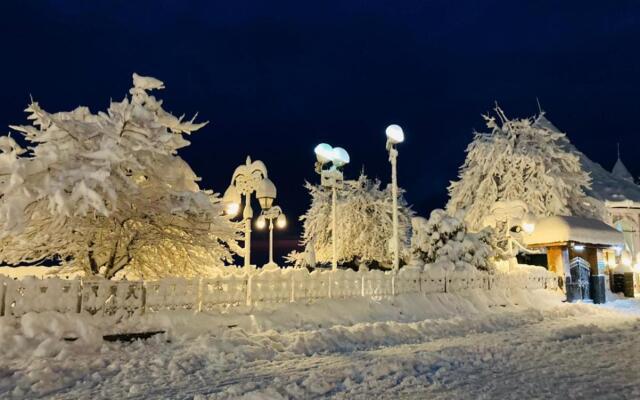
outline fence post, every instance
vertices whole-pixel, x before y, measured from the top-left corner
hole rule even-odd
[[[328,290],[328,298],[331,299],[332,297],[333,276],[334,271],[332,269],[329,273],[329,277],[328,282],[329,285]]]
[[[392,273],[391,281],[392,291],[392,297],[395,297],[396,295],[396,291],[395,287],[396,281],[396,274],[395,269]]]
[[[198,313],[202,312],[202,303],[203,283],[203,278],[199,278],[198,282],[197,301],[197,311]]]
[[[293,303],[295,302],[295,271],[291,271],[290,273],[291,277],[290,283],[291,287],[290,296],[290,302]]]
[[[78,291],[77,296],[76,313],[80,314],[82,311],[82,306],[83,286],[83,281],[81,278],[78,285],[77,284],[77,289]]]
[[[445,270],[444,277],[444,293],[447,293],[448,285],[448,277],[446,272]]]
[[[142,281],[141,288],[141,313],[143,316],[146,312],[146,292],[147,294],[146,287],[146,282],[144,281]]]
[[[252,299],[251,295],[252,279],[253,275],[251,272],[247,272],[248,276],[247,280],[246,297],[246,304],[247,306],[251,306]]]
[[[361,275],[361,296],[364,297],[365,297],[365,280],[366,272],[363,272]]]
[[[7,289],[7,285],[5,281],[3,280],[1,284],[1,289],[2,291],[0,301],[0,316],[5,316],[6,293]]]

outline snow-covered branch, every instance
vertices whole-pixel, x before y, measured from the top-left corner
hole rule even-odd
[[[495,244],[490,230],[485,230],[475,233],[468,232],[465,225],[462,215],[452,216],[440,209],[432,210],[429,220],[419,217],[412,218],[412,226],[411,251],[414,258],[428,264],[440,264],[446,269],[469,270],[493,270],[491,258],[495,253]]]
[[[371,180],[362,173],[358,179],[345,181],[343,189],[339,190],[337,212],[337,250],[339,263],[362,262],[368,264],[376,263],[383,267],[390,267],[393,255],[390,245],[392,234],[392,205],[391,188],[380,189],[380,181]],[[311,205],[308,211],[301,218],[303,225],[302,245],[307,249],[306,253],[313,252],[312,258],[319,263],[329,263],[332,259],[331,206],[331,191],[321,186],[307,183],[306,188],[310,191]],[[399,204],[399,226],[401,247],[408,247],[410,228],[410,219],[413,213],[401,196]],[[299,264],[310,258],[310,254],[292,254],[291,260]]]
[[[111,103],[107,111],[94,114],[84,106],[69,112],[47,113],[35,101],[26,109],[31,125],[11,127],[23,135],[29,146],[27,152],[8,136],[0,137],[0,261],[11,264],[35,262],[44,259],[57,258],[68,268],[111,278],[121,270],[146,277],[173,275],[195,276],[200,268],[212,268],[231,258],[228,244],[234,242],[238,234],[238,227],[223,216],[222,207],[218,198],[200,189],[197,183],[199,179],[184,160],[177,155],[177,150],[190,144],[184,137],[205,125],[175,117],[163,109],[161,101],[150,95],[148,91],[165,88],[158,79],[133,74],[134,86],[130,91],[132,98]]]
[[[465,209],[465,219],[471,230],[478,230],[482,228],[482,223],[495,201],[520,200],[525,202],[531,212],[539,216],[554,215],[590,215],[594,212],[588,202],[584,190],[590,187],[591,179],[588,173],[583,170],[578,156],[567,149],[569,142],[565,135],[537,125],[533,119],[508,119],[500,107],[495,108],[498,119],[488,115],[484,117],[491,132],[487,133],[476,133],[473,140],[467,149],[467,157],[459,172],[459,180],[451,183],[449,190],[450,199],[447,205],[447,211],[452,214]]]

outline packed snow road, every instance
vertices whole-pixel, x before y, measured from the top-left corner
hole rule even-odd
[[[341,311],[350,313],[351,324],[332,316],[330,311],[339,312],[338,304],[325,304],[322,313],[318,305],[287,312],[288,320],[299,319],[293,328],[279,312],[262,312],[237,321],[237,327],[212,330],[188,317],[182,322],[171,321],[169,334],[142,342],[123,344],[90,342],[57,344],[45,343],[40,331],[56,331],[48,325],[27,320],[22,327],[5,329],[23,329],[23,349],[34,339],[32,352],[5,352],[0,370],[0,394],[15,398],[174,398],[178,399],[273,398],[440,398],[444,399],[545,398],[596,398],[627,399],[640,398],[640,300],[619,300],[604,306],[563,304],[555,297],[539,292],[501,298],[437,296],[427,299],[400,299],[394,304],[354,304]],[[315,314],[304,319],[302,312]]]

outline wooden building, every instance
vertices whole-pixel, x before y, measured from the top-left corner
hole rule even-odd
[[[569,216],[555,216],[541,219],[536,224],[532,233],[523,235],[524,243],[531,249],[544,249],[547,255],[548,268],[559,276],[560,284],[566,294],[569,301],[590,299],[597,303],[603,303],[605,299],[606,276],[608,268],[616,265],[616,258],[624,247],[625,243],[623,234],[600,220]]]

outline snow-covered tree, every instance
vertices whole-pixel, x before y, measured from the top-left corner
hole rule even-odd
[[[337,254],[339,263],[364,263],[370,265],[376,263],[383,267],[392,266],[393,254],[391,245],[392,229],[392,208],[391,186],[381,190],[379,181],[370,179],[362,173],[358,179],[345,181],[343,189],[339,189],[337,204]],[[306,185],[311,197],[311,205],[307,212],[300,219],[303,223],[302,245],[307,249],[304,253],[292,253],[289,260],[299,265],[307,265],[310,251],[314,262],[328,264],[332,259],[331,200],[331,189],[308,183]],[[399,239],[401,247],[408,247],[410,228],[410,219],[413,213],[401,196],[399,200]]]
[[[448,190],[450,198],[446,209],[451,215],[460,210],[465,210],[465,220],[471,230],[479,230],[492,205],[497,201],[518,200],[525,202],[531,212],[537,215],[576,215],[589,216],[594,212],[583,190],[590,188],[591,177],[582,168],[579,157],[567,149],[568,140],[564,134],[536,125],[533,119],[508,119],[500,108],[496,106],[495,110],[499,120],[487,115],[483,116],[491,133],[475,133],[474,139],[468,147],[466,160],[460,169],[459,180],[451,183]]]
[[[0,137],[0,261],[14,265],[56,258],[68,269],[111,278],[120,271],[143,277],[156,277],[168,275],[192,276],[219,265],[232,256],[227,246],[236,244],[237,226],[224,217],[219,199],[210,192],[201,190],[197,183],[199,179],[184,160],[177,155],[177,150],[190,144],[184,137],[205,125],[177,118],[163,109],[161,101],[150,95],[148,91],[165,88],[160,80],[134,74],[130,98],[111,103],[107,111],[94,114],[84,106],[69,112],[47,113],[34,101],[27,108],[32,125],[11,127],[21,133],[29,147],[25,150],[9,136]]]
[[[434,209],[428,220],[421,217],[413,217],[412,223],[411,253],[414,258],[426,263],[443,263],[459,269],[466,269],[470,267],[481,270],[492,270],[490,259],[494,254],[494,246],[492,234],[489,229],[484,229],[476,233],[472,233],[467,231],[462,215],[452,216],[440,209]]]

